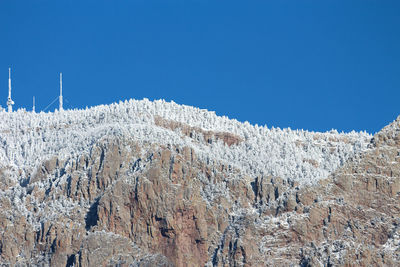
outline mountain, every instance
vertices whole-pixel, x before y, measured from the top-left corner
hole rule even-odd
[[[78,266],[337,266],[395,266],[400,264],[400,197],[400,117],[373,137],[365,132],[339,133],[333,130],[325,133],[267,127],[238,122],[208,111],[161,100],[151,101],[144,99],[99,106],[84,110],[68,110],[51,113],[32,113],[21,110],[13,113],[0,112],[0,262],[5,265]]]

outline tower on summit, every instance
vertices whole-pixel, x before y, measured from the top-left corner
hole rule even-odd
[[[60,73],[60,89],[59,104],[59,111],[62,111],[63,109],[63,103],[62,88],[62,73]]]
[[[12,112],[12,107],[14,104],[14,102],[11,97],[11,68],[9,68],[9,90],[7,104],[8,108],[8,112]]]

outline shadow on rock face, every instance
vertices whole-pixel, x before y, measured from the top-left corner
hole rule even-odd
[[[86,223],[85,227],[87,231],[88,230],[92,227],[97,225],[98,218],[98,214],[97,210],[99,203],[99,199],[96,199],[89,209],[89,210],[85,218],[85,223]]]

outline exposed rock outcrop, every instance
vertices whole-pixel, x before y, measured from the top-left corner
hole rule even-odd
[[[156,125],[168,129],[173,130],[180,130],[182,133],[184,135],[194,139],[201,138],[208,143],[212,143],[213,141],[222,140],[224,144],[229,146],[238,144],[243,141],[241,137],[231,133],[218,131],[219,132],[212,131],[208,131],[204,130],[199,127],[194,127],[183,123],[170,120],[163,118],[159,116],[155,116],[154,121]]]

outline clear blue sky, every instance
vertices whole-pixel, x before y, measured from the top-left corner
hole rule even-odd
[[[42,109],[57,96],[59,72],[63,72],[65,105],[70,108],[106,104],[130,98],[164,99],[216,111],[220,115],[263,125],[324,131],[334,128],[340,131],[363,130],[374,133],[400,115],[400,1],[343,0],[287,1],[222,1],[192,0],[94,1],[42,1],[0,0],[0,89],[0,103],[4,108],[7,97],[8,67],[12,66],[13,86],[13,98],[16,108],[23,107],[31,109],[32,95],[36,95],[37,109]]]

